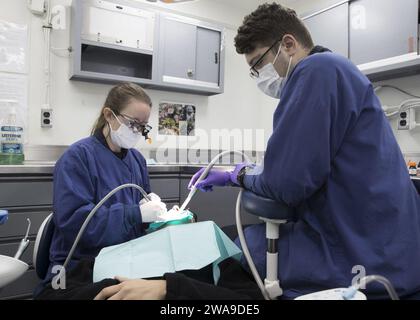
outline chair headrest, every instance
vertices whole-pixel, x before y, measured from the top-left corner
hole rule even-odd
[[[33,259],[34,266],[37,274],[40,279],[44,279],[46,277],[50,263],[49,256],[51,243],[54,231],[54,223],[52,217],[53,214],[51,214],[45,218],[38,231],[35,243]]]

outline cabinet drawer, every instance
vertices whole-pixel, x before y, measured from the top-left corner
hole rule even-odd
[[[151,191],[157,194],[163,199],[175,199],[179,198],[179,176],[171,178],[163,177],[165,178],[155,177],[151,177],[150,181],[151,187]]]
[[[28,218],[31,220],[31,224],[30,235],[35,236],[39,228],[43,221],[52,211],[52,207],[44,207],[40,208],[13,208],[9,209],[9,218],[7,222],[0,229],[0,238],[5,237],[18,237],[22,238],[25,234],[28,224],[26,219]]]
[[[15,206],[17,207],[41,205],[52,205],[53,186],[52,177],[44,180],[34,179],[26,179],[12,180],[0,179],[0,207],[11,207]]]

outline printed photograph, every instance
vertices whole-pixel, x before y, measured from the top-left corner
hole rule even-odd
[[[194,136],[195,126],[195,117],[196,109],[195,105],[163,102],[159,104],[159,134],[162,135],[192,136]]]

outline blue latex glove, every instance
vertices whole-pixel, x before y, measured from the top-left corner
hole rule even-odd
[[[234,170],[230,172],[228,171],[222,171],[215,169],[211,170],[208,174],[207,177],[200,182],[196,185],[197,189],[198,189],[204,192],[212,191],[214,186],[239,185],[237,178],[238,172],[244,167],[249,165],[246,163],[242,163],[237,165],[236,165]],[[189,183],[188,188],[191,189],[204,171],[205,171],[205,168],[202,168],[193,176]]]

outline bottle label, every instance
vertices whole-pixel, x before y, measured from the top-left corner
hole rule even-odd
[[[2,126],[0,129],[1,131],[12,132],[23,132],[23,128],[22,127],[14,126]]]
[[[22,144],[16,143],[2,143],[1,146],[1,152],[5,154],[22,154],[23,152],[23,148]]]
[[[1,144],[0,152],[7,154],[23,154],[23,146],[22,142],[23,138],[23,128],[16,126],[3,126],[0,128],[1,134],[0,138]]]

